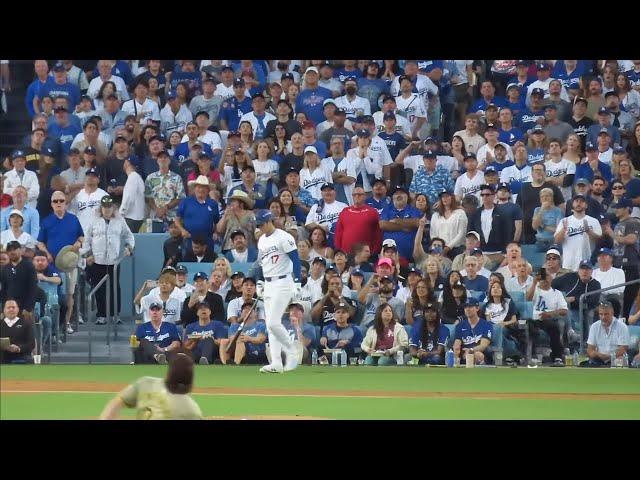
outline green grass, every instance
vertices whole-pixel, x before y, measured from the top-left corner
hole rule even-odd
[[[460,392],[511,393],[640,394],[640,370],[534,369],[464,369],[372,367],[333,368],[329,367],[303,367],[283,375],[260,375],[255,367],[200,367],[196,368],[196,386],[200,388],[292,389],[309,390],[392,392]],[[571,399],[510,399],[447,397],[423,398],[293,397],[288,392],[275,397],[198,394],[193,394],[206,416],[298,415],[340,419],[640,419],[638,401],[627,400]],[[1,395],[0,419],[70,419],[95,418],[113,394],[93,393],[38,393]],[[2,380],[76,381],[127,384],[144,375],[163,376],[166,368],[157,366],[133,366],[41,365],[37,366],[1,366],[0,373]],[[126,416],[132,417],[134,412],[128,411]]]

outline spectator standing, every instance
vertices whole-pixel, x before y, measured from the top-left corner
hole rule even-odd
[[[589,259],[594,248],[595,241],[602,236],[602,229],[598,220],[585,214],[586,206],[586,200],[584,195],[579,194],[574,196],[572,201],[573,209],[573,215],[564,218],[558,225],[554,237],[555,243],[562,245],[564,256],[562,266],[571,270],[576,271],[581,261]]]
[[[323,109],[323,104],[324,100],[332,98],[332,94],[331,90],[318,85],[319,77],[318,69],[314,66],[311,66],[306,69],[303,79],[303,87],[296,100],[295,109],[296,113],[300,112],[304,113],[306,117],[317,125],[325,120]]]
[[[546,172],[544,163],[539,162],[531,166],[531,174],[532,178],[530,183],[525,183],[522,187],[522,189],[517,198],[517,204],[522,208],[523,214],[523,243],[527,244],[531,244],[535,243],[535,231],[533,225],[533,217],[535,208],[541,206],[540,195],[541,190],[546,188],[553,190],[553,203],[562,210],[564,199],[562,193],[559,188],[550,181],[546,180]]]
[[[184,133],[187,124],[193,120],[193,116],[187,105],[181,102],[175,91],[169,91],[167,95],[167,102],[163,109],[160,112],[160,130],[166,137],[174,131]]]
[[[111,314],[119,319],[119,315],[121,307],[120,280],[120,271],[114,272],[114,266],[122,250],[125,256],[131,255],[135,244],[135,239],[129,228],[122,218],[116,214],[115,207],[112,197],[108,196],[102,197],[96,219],[93,223],[88,226],[85,232],[85,238],[80,254],[89,255],[87,259],[89,281],[94,288],[105,275],[109,275],[110,307]],[[96,293],[97,315],[96,324],[106,324],[106,283]],[[118,303],[114,308],[116,290]]]
[[[25,99],[25,104],[29,115],[33,118],[40,109],[36,109],[34,105],[34,99],[37,97],[40,90],[43,86],[54,82],[53,77],[49,75],[49,67],[46,60],[34,60],[34,69],[36,78],[27,88]]]
[[[435,204],[441,193],[446,191],[451,192],[454,188],[454,184],[450,172],[437,163],[437,156],[435,150],[426,150],[423,155],[423,164],[418,166],[412,179],[408,190],[414,195],[420,193],[427,195],[431,204]],[[408,150],[408,148],[399,154],[399,159],[403,159],[405,154]],[[405,168],[410,168],[408,167],[405,162]]]
[[[80,89],[74,84],[68,81],[66,70],[62,62],[57,62],[53,68],[53,82],[47,82],[43,85],[41,87],[37,95],[34,99],[34,107],[39,106],[40,102],[40,99],[49,96],[53,98],[62,97],[68,99],[68,109],[75,110],[76,106],[80,101]],[[41,109],[36,108],[36,112]]]
[[[366,195],[363,188],[359,186],[353,189],[353,205],[345,208],[340,212],[336,225],[334,243],[337,248],[346,252],[351,251],[353,245],[359,242],[365,242],[369,247],[370,251],[379,251],[382,241],[382,232],[380,228],[380,217],[376,209],[370,206],[365,203]]]
[[[158,222],[167,222],[175,220],[178,210],[178,206],[185,198],[184,184],[181,177],[176,173],[170,170],[171,159],[167,151],[161,151],[157,157],[157,161],[159,170],[148,174],[145,181],[145,197],[150,210],[149,218]],[[202,176],[198,178],[206,178]],[[207,178],[207,186],[209,182]]]
[[[640,240],[640,220],[630,216],[630,211],[632,207],[632,203],[629,199],[623,198],[613,205],[618,222],[613,230],[608,226],[605,227],[604,233],[614,240],[613,246],[614,260],[614,266],[622,269],[625,275],[626,281],[630,281],[640,278],[640,248],[639,244]],[[637,284],[625,286],[624,299],[624,307],[622,316],[629,318],[630,309],[640,288]]]
[[[454,192],[457,200],[460,201],[468,195],[474,195],[479,200],[481,199],[480,194],[480,186],[485,184],[484,173],[478,169],[478,161],[475,154],[468,153],[464,158],[464,167],[466,172],[458,177],[455,183]]]
[[[311,196],[316,200],[320,200],[322,197],[320,189],[322,185],[332,182],[332,177],[331,170],[321,164],[316,147],[312,146],[307,146],[304,150],[303,168],[300,172],[300,178],[301,188],[308,191]]]
[[[568,121],[569,125],[573,128],[574,132],[578,137],[581,143],[581,150],[584,151],[587,143],[587,131],[594,123],[593,119],[587,115],[588,100],[583,97],[576,97],[573,102],[572,115]]]
[[[213,77],[207,76],[203,82],[203,90],[202,95],[195,96],[191,101],[189,105],[189,109],[194,117],[195,118],[199,112],[206,112],[208,115],[208,120],[209,126],[213,126],[217,127],[219,123],[219,114],[221,110],[223,99],[220,95],[216,94],[216,83]]]
[[[97,170],[91,168],[86,172],[85,181],[85,185],[71,201],[68,208],[69,212],[76,215],[82,227],[83,232],[87,232],[90,227],[94,222],[96,218],[96,214],[100,208],[100,203],[102,198],[108,195],[105,191],[98,187],[99,182],[99,178]]]
[[[87,91],[87,95],[93,99],[97,97],[100,87],[106,82],[113,82],[119,95],[122,100],[129,100],[129,94],[126,85],[121,77],[112,74],[112,67],[113,65],[110,60],[99,60],[97,66],[99,75],[90,81]]]
[[[224,214],[216,226],[216,231],[221,239],[222,252],[226,252],[232,249],[234,245],[232,238],[232,233],[238,231],[242,231],[244,236],[250,240],[250,245],[255,248],[254,233],[256,228],[255,219],[255,215],[252,210],[254,204],[251,198],[243,190],[234,190],[228,201]]]
[[[468,220],[464,210],[459,205],[458,201],[450,190],[442,190],[438,196],[439,200],[434,206],[434,212],[431,218],[431,225],[430,232],[431,238],[440,238],[444,240],[445,244],[443,253],[452,258],[462,251],[468,224]]]
[[[398,186],[392,195],[392,203],[385,207],[380,217],[380,228],[383,233],[383,240],[391,239],[395,241],[397,245],[399,256],[409,261],[412,257],[413,247],[417,229],[419,225],[419,219],[423,216],[421,212],[413,206],[409,204],[409,194],[404,187]]]
[[[123,189],[122,202],[119,212],[125,221],[132,233],[138,233],[145,217],[145,184],[137,170],[139,166],[138,161],[131,157],[124,159],[123,167],[127,178]]]
[[[473,216],[468,228],[481,234],[481,247],[489,261],[487,268],[492,271],[501,262],[504,257],[503,253],[507,244],[510,240],[507,235],[507,222],[502,213],[501,209],[495,205],[495,191],[490,185],[482,185],[480,189],[481,193],[482,205]]]
[[[45,253],[50,263],[54,263],[55,259],[62,248],[66,246],[71,246],[71,251],[78,253],[84,239],[84,232],[77,216],[67,211],[66,196],[62,191],[55,191],[51,196],[52,213],[43,219],[38,237],[38,248]],[[67,333],[73,333],[70,323],[74,302],[73,296],[77,282],[77,272],[75,268],[65,274],[66,300],[67,309],[65,319]]]
[[[474,113],[468,113],[465,119],[465,129],[455,132],[453,136],[458,136],[462,138],[467,153],[476,154],[480,147],[486,143],[485,139],[478,133],[479,121],[479,115]]]
[[[535,208],[533,213],[532,224],[532,228],[536,230],[535,242],[539,252],[546,252],[554,242],[554,236],[557,226],[564,216],[561,210],[554,205],[554,197],[553,190],[544,187],[540,192],[540,202],[541,206]]]
[[[320,187],[322,199],[317,205],[311,208],[307,216],[305,224],[306,229],[310,232],[316,227],[320,227],[328,234],[337,221],[342,210],[348,206],[347,204],[337,201],[335,188],[332,183],[325,183]]]

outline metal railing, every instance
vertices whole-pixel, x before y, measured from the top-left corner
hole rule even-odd
[[[107,310],[107,345],[110,346],[110,340],[111,328],[112,326],[114,335],[113,339],[117,341],[118,335],[118,324],[119,316],[118,303],[120,299],[118,292],[118,272],[121,262],[126,258],[125,254],[117,259],[113,266],[113,282],[112,282],[114,298],[113,302],[115,311],[113,316],[109,315],[109,310]],[[110,288],[106,289],[110,291]]]
[[[92,364],[92,353],[93,331],[93,326],[95,319],[95,312],[93,308],[91,310],[91,318],[87,318],[88,332],[89,339],[88,340],[88,356],[89,364]],[[107,273],[96,285],[89,293],[87,296],[87,300],[91,306],[92,305],[97,291],[102,285],[109,281],[110,275]],[[107,318],[111,318],[110,293],[110,288],[106,287],[106,310]],[[109,333],[107,330],[107,346],[110,351],[110,344]],[[85,315],[88,313],[85,304]]]
[[[586,297],[595,295],[599,295],[603,292],[621,288],[621,287],[630,285],[640,283],[640,278],[608,287],[607,287],[592,291],[587,292],[581,295],[579,299],[579,324],[581,328],[584,327],[584,305]],[[584,341],[585,333],[589,332],[581,332],[580,341],[580,350],[584,352]],[[621,313],[625,311],[624,298],[623,299]],[[591,324],[588,327],[590,328]]]

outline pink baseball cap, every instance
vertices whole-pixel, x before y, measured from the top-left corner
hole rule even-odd
[[[392,268],[393,268],[393,263],[391,259],[387,258],[380,258],[377,263],[377,266],[381,266],[381,265],[385,264]]]

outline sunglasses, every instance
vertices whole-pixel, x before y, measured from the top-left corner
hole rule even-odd
[[[612,190],[623,190],[626,188],[623,186],[616,186],[612,187]]]
[[[63,199],[55,199],[50,202],[54,203],[65,203],[65,200]]]

